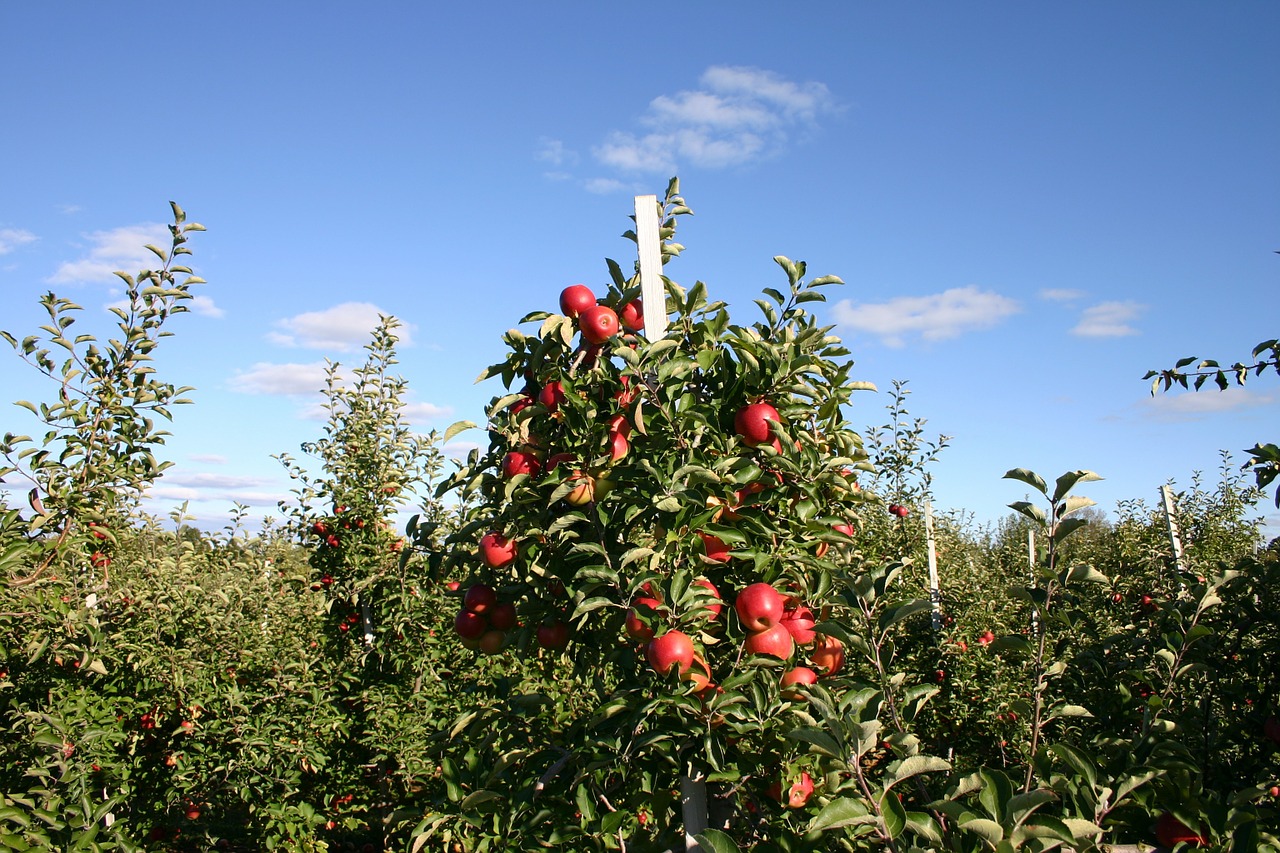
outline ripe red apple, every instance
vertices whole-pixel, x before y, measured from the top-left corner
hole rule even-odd
[[[797,686],[809,686],[817,683],[818,677],[817,673],[811,668],[798,666],[791,669],[783,674],[780,680],[781,696],[791,701],[801,701],[805,698]]]
[[[494,629],[486,631],[479,639],[478,646],[480,652],[487,655],[492,655],[498,653],[502,648],[505,642],[506,636],[505,632]]]
[[[545,622],[537,628],[536,637],[539,646],[551,650],[561,650],[567,647],[569,636],[568,626],[562,621]]]
[[[799,778],[789,786],[784,799],[781,781],[774,782],[767,791],[768,795],[786,807],[795,809],[802,808],[808,801],[814,790],[812,778],[807,772],[802,772]]]
[[[832,636],[819,634],[816,639],[814,648],[809,654],[810,659],[820,676],[830,676],[840,671],[844,665],[845,657],[843,647],[839,640]]]
[[[983,646],[988,645],[995,640],[995,636],[993,632],[988,630],[978,637],[978,643]]]
[[[642,301],[638,299],[624,305],[621,310],[620,315],[620,320],[622,324],[627,330],[635,332],[643,330],[644,326],[643,308]]]
[[[1263,732],[1265,737],[1280,745],[1280,718],[1273,716],[1269,716],[1263,725]]]
[[[491,627],[504,632],[513,629],[517,624],[517,615],[515,607],[511,602],[500,602],[494,606],[488,618]]]
[[[841,524],[836,524],[832,526],[833,531],[843,534],[851,538],[855,535],[855,527],[851,524],[843,523]]]
[[[492,587],[484,584],[474,584],[465,592],[463,604],[465,609],[473,613],[484,615],[492,609],[497,603],[496,594]]]
[[[804,605],[800,605],[791,610],[784,611],[781,624],[790,634],[796,644],[804,646],[815,642],[817,634],[814,629],[816,622],[812,610]]]
[[[1200,846],[1204,846],[1206,842],[1203,837],[1189,828],[1170,812],[1164,812],[1157,821],[1155,828],[1156,838],[1163,847],[1170,848],[1181,842],[1185,842]]]
[[[575,284],[564,289],[560,295],[559,302],[561,313],[571,318],[576,318],[583,312],[596,305],[596,298],[592,291],[584,284]]]
[[[700,578],[695,581],[695,585],[704,588],[710,595],[714,597],[715,602],[707,606],[708,618],[713,621],[718,618],[723,608],[721,597],[717,589],[711,581],[705,578]]]
[[[608,438],[611,460],[616,461],[624,457],[629,449],[629,436],[631,432],[631,425],[624,415],[619,414],[611,418],[609,422],[609,433]]]
[[[646,657],[651,667],[661,675],[667,675],[674,667],[682,677],[692,667],[695,651],[692,640],[682,632],[677,630],[670,630],[650,641],[646,648]]]
[[[593,477],[585,471],[580,471],[571,477],[571,480],[578,483],[565,497],[566,502],[574,506],[583,506],[596,499],[596,485]]]
[[[562,452],[551,455],[547,460],[547,472],[554,471],[557,466],[562,463],[571,463],[575,461],[577,457],[572,453]]]
[[[745,629],[751,632],[763,631],[779,623],[784,613],[785,597],[769,584],[759,582],[750,585],[740,592],[735,601],[735,609]]]
[[[502,473],[509,479],[521,474],[536,476],[540,470],[541,464],[538,458],[532,452],[521,450],[515,450],[507,453],[502,464]]]
[[[794,653],[794,643],[790,632],[781,624],[775,624],[766,629],[748,634],[742,647],[748,655],[760,654],[786,660]]]
[[[619,318],[612,308],[601,305],[597,305],[583,311],[578,318],[578,326],[584,340],[592,344],[602,344],[618,333],[620,327]]]
[[[624,629],[629,638],[639,642],[650,642],[654,637],[655,632],[653,626],[657,610],[661,607],[661,602],[655,598],[642,596],[635,599],[631,608],[628,612],[624,625]]]
[[[515,540],[504,536],[496,531],[490,531],[480,539],[480,555],[484,563],[491,568],[502,568],[515,560],[517,549]]]
[[[549,412],[553,412],[557,411],[559,405],[566,399],[562,383],[557,380],[552,380],[545,385],[538,395],[538,400]]]
[[[735,430],[746,445],[752,447],[776,441],[769,425],[770,421],[781,423],[780,415],[772,405],[764,402],[756,402],[745,406],[736,413],[734,422]]]
[[[464,639],[477,640],[487,631],[489,626],[485,617],[468,610],[464,609],[459,611],[455,619],[455,632]]]
[[[712,685],[712,677],[708,664],[699,656],[695,655],[693,663],[689,670],[681,675],[682,680],[690,684],[696,693],[701,693]]]
[[[460,582],[452,580],[446,582],[445,585],[446,589],[450,591],[456,591],[461,588]]]
[[[700,532],[699,535],[703,542],[705,551],[707,558],[715,562],[722,563],[730,561],[730,547],[722,540],[711,534]]]

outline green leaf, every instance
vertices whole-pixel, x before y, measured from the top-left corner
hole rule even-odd
[[[939,757],[923,755],[914,755],[902,760],[896,767],[891,766],[884,783],[886,790],[904,780],[923,773],[947,771],[951,769],[951,763]]]
[[[881,813],[885,828],[890,838],[896,838],[901,834],[907,823],[906,811],[901,801],[896,794],[890,790],[886,790],[880,800]]]
[[[1078,483],[1099,481],[1104,478],[1093,472],[1086,470],[1079,470],[1061,475],[1056,481],[1054,493],[1051,500],[1055,503],[1063,500]]]
[[[1091,756],[1084,750],[1063,742],[1059,742],[1048,746],[1049,752],[1055,755],[1070,767],[1076,775],[1084,778],[1088,783],[1091,789],[1097,787],[1097,765]]]
[[[841,746],[831,734],[813,727],[802,727],[786,732],[789,739],[809,744],[812,752],[820,753],[832,758],[843,758]]]
[[[1025,483],[1031,486],[1041,493],[1047,496],[1047,484],[1040,476],[1028,469],[1020,468],[1010,470],[1002,477],[1006,479],[1014,479]]]
[[[467,430],[477,428],[477,425],[470,421],[465,420],[461,420],[450,425],[446,430],[441,441],[442,444],[448,442],[458,434]]]
[[[693,836],[704,853],[737,853],[740,849],[729,835],[718,829],[709,828]]]
[[[1007,505],[1012,509],[1020,513],[1035,522],[1039,525],[1043,526],[1047,525],[1048,521],[1046,514],[1039,506],[1027,501],[1017,501]]]
[[[1004,831],[1000,824],[993,820],[982,818],[974,818],[959,824],[961,829],[976,834],[992,845],[997,845],[1004,840]]]
[[[870,812],[863,800],[850,797],[839,797],[826,804],[808,825],[808,831],[826,831],[854,826],[873,824],[877,822],[876,816]]]

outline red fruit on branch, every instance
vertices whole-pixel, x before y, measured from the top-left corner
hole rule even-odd
[[[703,542],[705,553],[708,559],[718,563],[728,562],[730,559],[730,547],[721,539],[711,534],[699,532],[699,535]]]
[[[1165,811],[1157,821],[1155,828],[1156,838],[1163,847],[1171,848],[1179,843],[1188,843],[1198,846],[1204,846],[1207,840],[1198,833],[1193,831],[1171,813]]]
[[[735,430],[745,444],[751,447],[772,442],[776,439],[769,426],[770,422],[781,423],[780,415],[773,406],[765,402],[756,402],[745,406],[736,413],[734,421]]]
[[[691,639],[681,631],[671,630],[651,640],[646,647],[646,657],[651,667],[660,675],[668,675],[673,668],[682,676],[692,667],[695,653],[694,647]]]
[[[564,622],[550,621],[539,626],[536,633],[537,642],[542,647],[549,650],[561,650],[567,647],[569,636],[568,626]]]
[[[501,602],[494,606],[488,617],[490,626],[500,631],[507,631],[516,627],[518,621],[515,606],[510,602]]]
[[[624,305],[620,310],[619,318],[623,326],[628,330],[634,332],[642,331],[644,327],[643,308],[642,301],[637,299]]]
[[[813,612],[807,607],[802,604],[793,609],[785,611],[782,618],[781,624],[790,634],[796,644],[805,646],[815,642],[817,634],[814,629],[816,624]]]
[[[741,591],[735,600],[735,609],[745,629],[750,632],[760,632],[777,624],[782,620],[786,598],[768,583],[753,583]]]
[[[609,306],[597,305],[583,311],[578,318],[578,327],[584,340],[592,344],[602,344],[618,333],[620,328],[619,317]]]
[[[575,284],[564,289],[559,298],[559,304],[562,314],[571,318],[576,318],[583,312],[596,305],[596,298],[592,291],[584,284]]]
[[[488,567],[496,569],[508,565],[515,560],[517,552],[516,541],[503,535],[496,531],[490,531],[480,539],[480,555],[482,560]]]
[[[649,642],[654,638],[655,632],[653,627],[656,615],[661,603],[655,598],[642,596],[635,599],[626,617],[624,624],[624,630],[631,639],[640,642]]]
[[[541,464],[537,456],[529,451],[515,450],[507,453],[502,464],[502,471],[504,476],[509,479],[521,474],[525,474],[532,477],[537,475],[541,468]]]
[[[562,383],[556,379],[547,383],[538,395],[538,401],[551,412],[556,412],[559,406],[566,398]]]
[[[988,630],[978,637],[977,641],[981,646],[986,646],[995,640],[995,636],[993,632]]]
[[[830,676],[840,671],[844,665],[845,657],[843,647],[839,640],[832,636],[820,634],[816,636],[814,649],[809,654],[811,662],[820,676]]]
[[[818,676],[814,670],[808,667],[794,667],[783,674],[780,680],[780,688],[782,697],[791,701],[801,701],[805,698],[803,694],[798,688],[817,684]]]
[[[710,595],[714,597],[715,602],[707,606],[708,618],[713,621],[718,618],[723,608],[722,599],[717,589],[711,581],[705,578],[700,578],[695,581],[695,585],[704,588]]]
[[[474,584],[465,592],[463,604],[466,610],[481,615],[488,613],[497,603],[496,594],[492,587],[484,584]]]
[[[811,776],[806,772],[802,772],[799,778],[789,786],[784,798],[781,782],[774,782],[767,791],[768,795],[786,807],[794,809],[802,808],[808,801],[814,790],[814,786]]]
[[[780,622],[760,631],[749,633],[744,642],[743,647],[746,654],[751,655],[759,654],[786,660],[794,653],[794,642],[790,633]]]

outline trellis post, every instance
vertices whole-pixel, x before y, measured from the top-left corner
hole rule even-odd
[[[665,335],[668,320],[665,305],[665,290],[662,280],[662,262],[660,232],[660,217],[656,195],[641,195],[634,198],[641,292],[645,335],[650,341],[661,340]],[[681,799],[686,851],[701,851],[695,836],[707,828],[708,818],[705,775],[690,763],[683,774],[681,781]]]
[[[933,630],[936,636],[941,633],[942,625],[940,582],[939,581],[934,533],[934,523],[931,502],[927,499],[924,503],[924,515],[926,534],[927,557],[929,574],[932,623]]]
[[[1176,568],[1180,577],[1186,571],[1183,546],[1177,520],[1173,493],[1170,485],[1163,485],[1160,489],[1165,520]]]

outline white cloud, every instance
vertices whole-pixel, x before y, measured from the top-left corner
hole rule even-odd
[[[584,188],[589,192],[596,194],[607,194],[617,192],[626,188],[628,185],[621,181],[608,178],[595,178],[587,180],[584,184]]]
[[[1138,330],[1129,323],[1145,310],[1146,306],[1132,301],[1109,301],[1085,309],[1078,324],[1070,332],[1075,335],[1087,337],[1119,337],[1139,334]]]
[[[118,270],[131,274],[143,269],[156,269],[163,264],[156,256],[144,247],[149,243],[167,251],[173,239],[167,225],[155,223],[145,223],[137,225],[89,233],[85,238],[90,244],[87,255],[78,260],[62,263],[47,281],[55,284],[62,283],[119,282],[114,272]]]
[[[592,151],[599,162],[626,172],[675,173],[682,164],[712,168],[726,168],[776,154],[786,146],[794,129],[813,125],[819,115],[838,109],[825,84],[814,82],[796,83],[768,70],[746,67],[712,66],[701,76],[699,88],[653,98],[639,122],[652,131],[640,134],[616,130]]]
[[[443,454],[448,457],[462,461],[465,461],[471,451],[481,449],[481,445],[478,442],[454,440],[445,445],[441,449]]]
[[[1038,294],[1041,299],[1052,301],[1065,302],[1075,301],[1082,298],[1087,295],[1084,291],[1072,289],[1042,289]]]
[[[955,337],[965,332],[993,327],[1021,309],[1017,301],[993,292],[979,290],[976,286],[953,288],[938,294],[915,297],[899,297],[884,303],[858,304],[843,299],[832,308],[839,325],[878,336],[887,346],[898,347],[904,345],[906,337],[913,334],[931,342]]]
[[[1232,387],[1219,391],[1214,387],[1207,386],[1199,392],[1166,393],[1145,399],[1139,404],[1141,412],[1146,416],[1158,420],[1175,422],[1197,420],[1219,413],[1236,412],[1273,405],[1278,401],[1275,394],[1262,394],[1243,387]]]
[[[21,229],[0,229],[0,255],[11,253],[16,248],[20,246],[37,240],[38,238],[31,232]]]
[[[225,316],[225,312],[222,308],[218,307],[210,297],[199,295],[193,297],[190,301],[190,307],[193,313],[214,318],[220,318]]]
[[[257,363],[247,370],[236,372],[228,382],[230,390],[241,393],[298,396],[318,393],[325,387],[327,363],[321,361],[302,364],[296,363]]]
[[[192,461],[204,464],[222,465],[228,463],[228,457],[218,454],[189,454],[187,458]]]
[[[561,140],[545,138],[540,140],[541,147],[538,153],[538,159],[558,167],[575,164],[579,159],[577,152],[568,149]]]
[[[344,352],[358,350],[370,341],[372,331],[378,326],[380,317],[389,314],[372,303],[349,302],[321,311],[304,313],[277,321],[274,325],[282,331],[268,333],[267,339],[285,347],[335,350]],[[412,346],[412,327],[402,323],[395,331],[401,346]]]
[[[428,402],[411,402],[405,404],[402,410],[405,417],[410,423],[419,423],[426,422],[449,416],[453,413],[452,407],[438,405]]]

